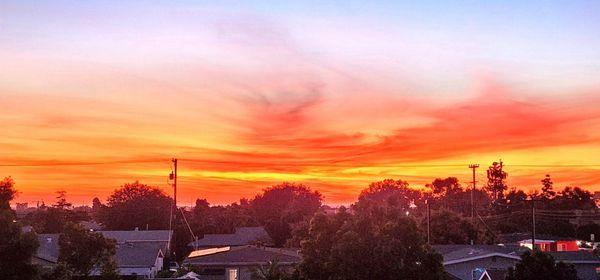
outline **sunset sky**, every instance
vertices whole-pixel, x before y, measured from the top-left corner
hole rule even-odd
[[[438,177],[457,176],[465,185],[470,179],[469,163],[481,163],[478,179],[483,183],[486,166],[501,159],[505,162],[509,185],[527,190],[540,187],[539,181],[549,172],[559,188],[570,184],[600,190],[600,1],[509,1],[408,1],[404,4],[374,1],[130,1],[1,1],[0,6],[0,124],[4,136],[0,137],[0,177],[12,176],[20,193],[16,202],[54,201],[54,191],[67,190],[68,199],[77,204],[90,204],[93,197],[106,198],[115,187],[137,180],[169,191],[170,158],[179,158],[179,191],[181,204],[190,204],[198,197],[205,197],[212,203],[228,203],[253,195],[264,188],[281,181],[301,182],[323,193],[327,204],[350,204],[368,183],[386,178],[403,179],[418,188]]]

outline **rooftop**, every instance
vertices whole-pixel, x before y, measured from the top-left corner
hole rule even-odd
[[[191,263],[195,265],[264,265],[274,260],[278,261],[281,264],[295,264],[300,262],[301,258],[297,250],[265,247],[250,245],[245,246],[231,247],[226,250],[218,250],[211,254],[198,254],[196,251],[191,253],[184,263]]]
[[[236,229],[234,234],[205,234],[203,238],[189,244],[190,247],[198,247],[202,248],[211,247],[240,246],[247,245],[252,245],[260,242],[261,243],[268,245],[272,244],[272,240],[264,228],[265,227],[241,227]]]

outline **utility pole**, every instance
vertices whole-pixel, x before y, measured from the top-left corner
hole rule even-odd
[[[174,206],[176,210],[177,208],[177,159],[175,158],[172,159],[174,171],[173,172],[171,175],[171,179],[173,180],[173,186],[174,196],[173,194]]]
[[[536,231],[535,214],[535,202],[534,198],[531,198],[532,208],[532,251],[536,250],[535,249],[535,239]]]
[[[474,221],[474,214],[475,210],[474,197],[474,193],[476,186],[476,170],[479,166],[479,164],[471,164],[470,163],[469,168],[472,169],[472,187],[470,196],[471,208],[471,219],[473,223]]]
[[[169,179],[173,181],[173,204],[170,210],[169,225],[169,238],[167,246],[167,254],[170,255],[171,253],[171,242],[172,236],[171,236],[173,220],[173,217],[177,215],[177,164],[177,160],[176,158],[172,158],[173,168],[172,172],[169,175]],[[173,210],[175,210],[175,213],[173,213]]]

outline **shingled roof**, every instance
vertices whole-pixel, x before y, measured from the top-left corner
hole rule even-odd
[[[58,243],[60,234],[39,234],[37,235],[39,246],[35,257],[55,264],[58,260],[59,254],[59,245]]]
[[[161,245],[156,242],[129,242],[117,245],[116,255],[115,257],[119,267],[146,267],[151,266],[155,263],[157,256],[162,255]]]
[[[238,265],[242,266],[247,265],[265,265],[274,260],[281,264],[294,264],[299,263],[301,259],[299,253],[295,250],[265,247],[250,245],[245,245],[247,246],[230,247],[225,250],[218,250],[211,254],[204,255],[191,253],[190,256],[199,255],[199,256],[185,258],[184,263],[202,266],[227,265]]]
[[[172,234],[170,230],[135,230],[131,231],[96,231],[104,235],[104,237],[114,239],[118,242],[126,242],[149,241],[155,241],[168,242]]]
[[[563,251],[559,252],[546,252],[553,256],[556,261],[562,261],[567,263],[571,263],[578,264],[583,263],[600,264],[600,258],[591,252],[587,251]]]
[[[189,244],[190,247],[205,248],[215,247],[234,246],[252,245],[257,243],[261,243],[264,245],[269,245],[274,244],[272,240],[264,228],[265,227],[241,227],[236,229],[234,234],[205,234],[203,238]]]
[[[434,250],[441,254],[444,259],[444,264],[448,264],[457,263],[465,261],[493,256],[497,256],[511,258],[516,260],[520,260],[520,255],[527,249],[523,247],[515,246],[484,245],[433,245]]]
[[[125,268],[130,267],[134,268],[141,267],[150,267],[154,265],[158,254],[164,254],[171,233],[167,230],[160,230],[158,231],[97,231],[107,238],[114,239],[117,241],[116,256],[116,261],[119,268]],[[36,254],[37,258],[53,263],[57,262],[60,248],[58,243],[60,234],[38,234],[39,247]]]

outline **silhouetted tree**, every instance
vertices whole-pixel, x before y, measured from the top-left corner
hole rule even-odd
[[[232,233],[236,227],[253,226],[257,226],[258,224],[253,217],[248,201],[244,199],[240,200],[240,203],[235,203],[225,206],[211,206],[206,199],[197,199],[191,214],[191,225],[195,233],[202,237],[203,234],[212,233]]]
[[[502,161],[498,162],[493,162],[492,166],[488,167],[487,174],[488,181],[485,187],[489,193],[492,199],[493,203],[501,202],[504,198],[504,192],[507,188],[505,181],[508,175],[503,169],[503,165]]]
[[[584,190],[579,187],[565,187],[555,198],[551,203],[551,208],[559,210],[589,210],[597,208],[592,194],[588,191]]]
[[[287,239],[291,238],[292,225],[305,219],[309,219],[320,209],[322,196],[319,192],[313,190],[301,184],[284,183],[265,189],[262,194],[258,195],[249,203],[255,218],[259,223],[263,225],[277,246],[281,246],[285,244]]]
[[[463,192],[463,190],[457,178],[455,177],[448,177],[444,179],[436,178],[431,184],[425,185],[430,188],[435,199],[436,198],[451,197]]]
[[[355,205],[356,208],[365,209],[376,206],[385,205],[389,207],[393,207],[403,211],[407,211],[411,209],[411,205],[417,206],[416,204],[422,203],[421,197],[422,195],[420,191],[409,188],[409,185],[406,181],[389,179],[386,179],[382,181],[371,183],[367,189],[363,190],[359,196],[358,201]]]
[[[472,241],[478,244],[489,244],[493,242],[493,236],[484,229],[472,224],[470,220],[465,218],[454,212],[446,210],[442,210],[440,211],[432,211],[430,221],[430,236],[432,244],[468,244]],[[425,229],[426,223],[426,219],[423,222],[423,229]]]
[[[72,206],[72,204],[67,201],[66,196],[66,191],[62,190],[56,192],[57,196],[56,197],[56,201],[54,205],[53,203],[53,207],[59,209],[63,210],[70,209]]]
[[[58,262],[63,265],[71,272],[73,276],[79,276],[86,277],[90,275],[94,269],[98,269],[106,279],[117,275],[114,257],[116,250],[116,241],[104,238],[102,234],[89,231],[75,224],[69,224],[59,238],[59,255]]]
[[[525,252],[521,257],[521,261],[516,264],[514,268],[509,268],[507,280],[578,280],[577,273],[573,265],[564,263],[562,262],[556,263],[552,255],[536,250],[533,253],[529,252]]]
[[[543,180],[541,180],[542,185],[542,189],[541,198],[545,200],[550,200],[554,198],[556,194],[556,193],[553,189],[553,182],[549,174],[547,174]]]
[[[16,196],[17,192],[14,188],[14,182],[12,178],[10,177],[6,177],[1,181],[0,182],[0,210],[5,210],[10,209],[10,203],[14,198]]]
[[[540,234],[544,234],[554,236],[566,238],[574,238],[576,234],[576,229],[574,225],[565,219],[557,219],[549,217],[538,216],[536,219],[536,232]]]
[[[599,241],[597,240],[600,239],[600,225],[595,223],[590,223],[577,227],[576,234],[577,239],[589,241],[593,241],[591,240],[591,236],[593,233],[595,241]]]
[[[76,223],[89,219],[86,212],[74,211],[69,208],[73,205],[66,200],[66,192],[62,191],[58,191],[56,199],[58,200],[50,207],[42,206],[33,212],[26,215],[25,220],[28,224],[32,225],[37,233],[61,233],[66,225],[69,223]]]
[[[11,178],[6,178],[0,182],[0,279],[7,280],[34,279],[38,273],[36,266],[31,263],[33,255],[35,254],[39,245],[36,237],[33,232],[26,233],[22,231],[22,225],[16,221],[15,213],[10,208],[10,201],[15,197],[17,192],[14,187],[14,182]]]
[[[102,207],[98,216],[99,220],[107,229],[114,230],[132,230],[136,228],[145,229],[168,229],[170,212],[169,210],[172,206],[172,199],[161,190],[157,188],[136,182],[130,184],[126,184],[112,193],[107,200],[106,207]]]
[[[422,233],[413,219],[404,215],[403,211],[396,207],[380,206],[373,206],[352,214],[342,211],[334,215],[317,214],[311,222],[308,238],[302,242],[302,247],[301,251],[303,259],[297,270],[300,279],[328,280],[333,279],[378,279],[382,280],[391,279],[444,279],[444,270],[441,256],[433,251],[425,242]]]

